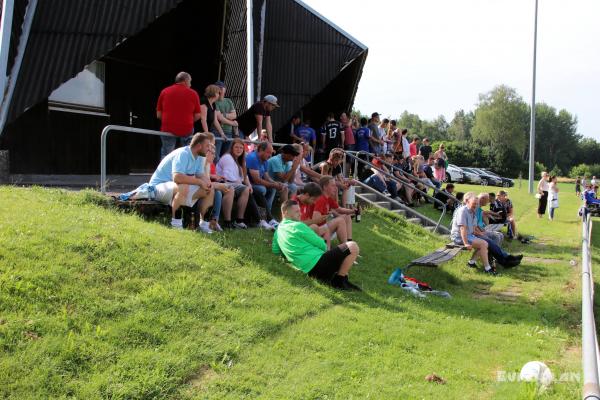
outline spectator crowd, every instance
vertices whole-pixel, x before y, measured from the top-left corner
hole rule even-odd
[[[162,91],[157,102],[157,116],[161,121],[161,130],[174,136],[162,136],[161,161],[148,184],[154,187],[157,200],[171,207],[171,227],[183,230],[183,208],[189,209],[193,228],[206,234],[231,229],[246,229],[251,226],[274,231],[273,251],[284,256],[298,269],[342,289],[359,290],[347,277],[360,252],[353,238],[353,223],[359,221],[360,210],[353,199],[355,177],[381,193],[410,206],[431,203],[437,208],[453,212],[452,240],[475,250],[470,266],[474,265],[476,256],[480,258],[486,273],[495,273],[494,262],[507,267],[517,266],[521,258],[506,253],[501,247],[503,236],[496,227],[507,225],[509,237],[516,237],[517,228],[513,217],[512,204],[503,190],[492,199],[493,194],[455,193],[452,183],[442,189],[448,158],[441,143],[434,152],[428,138],[409,137],[407,129],[399,128],[395,120],[381,119],[379,113],[373,113],[370,119],[329,113],[318,134],[309,120],[294,116],[276,138],[279,148],[275,151],[271,115],[279,106],[276,96],[267,95],[239,116],[232,101],[226,97],[226,86],[222,81],[207,86],[201,98],[191,87],[191,75],[182,72],[176,75],[175,83]],[[346,152],[351,152],[364,161],[358,166],[344,165]],[[281,222],[274,211],[276,199],[281,205]],[[202,133],[193,133],[197,120],[202,125]],[[345,168],[351,173],[349,179],[343,174]],[[482,209],[491,202],[490,210]]]

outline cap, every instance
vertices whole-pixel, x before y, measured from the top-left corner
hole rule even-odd
[[[295,156],[297,156],[300,154],[293,145],[287,144],[281,148],[280,152],[284,154],[291,154]]]
[[[279,107],[277,97],[273,95],[266,95],[265,97],[264,95],[263,101],[265,101],[269,103],[275,105],[273,106]]]
[[[226,86],[224,82],[222,81],[218,81],[213,84],[221,88],[225,88]]]

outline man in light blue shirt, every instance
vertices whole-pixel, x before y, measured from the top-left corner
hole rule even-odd
[[[293,145],[284,145],[281,149],[279,154],[268,159],[268,168],[267,172],[271,178],[288,186],[288,192],[290,196],[295,194],[297,190],[297,187],[293,181],[299,164],[301,160],[299,153]]]
[[[177,212],[181,206],[193,207],[197,200],[202,199],[200,210],[200,230],[209,233],[206,229],[208,222],[201,220],[204,214],[213,203],[214,194],[209,175],[205,169],[205,156],[211,149],[211,137],[203,133],[197,133],[192,138],[190,145],[176,149],[163,158],[150,180],[149,184],[155,187],[157,200],[172,207],[172,214],[171,227],[178,229],[183,229],[182,219],[176,218]]]

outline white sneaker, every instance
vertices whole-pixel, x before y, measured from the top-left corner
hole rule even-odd
[[[265,229],[267,230],[271,230],[271,231],[275,229],[272,225],[268,224],[265,220],[260,220],[259,225],[258,223],[259,228]]]
[[[248,229],[248,226],[243,222],[233,222],[232,226],[236,229]]]
[[[183,228],[183,226],[182,219],[178,219],[172,218],[171,223],[171,227],[174,229],[182,230]]]
[[[218,222],[216,222],[212,224],[212,226],[209,225],[209,229],[211,229],[213,231],[219,232],[223,232],[223,230],[221,226],[220,226]]]
[[[273,219],[271,220],[267,223],[273,227],[273,228],[277,228],[279,224],[279,222],[277,220]]]
[[[214,231],[210,229],[209,224],[207,221],[202,221],[199,225],[197,229],[199,231],[208,234],[212,234],[213,232]]]

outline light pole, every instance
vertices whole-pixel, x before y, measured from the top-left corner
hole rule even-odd
[[[535,121],[536,117],[535,104],[536,76],[536,61],[537,39],[537,27],[538,5],[538,0],[535,0],[535,11],[534,34],[533,68],[532,98],[531,105],[530,135],[530,143],[529,166],[529,194],[533,193],[534,189],[535,171]]]

